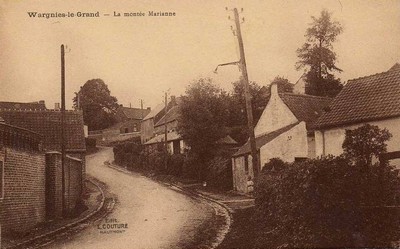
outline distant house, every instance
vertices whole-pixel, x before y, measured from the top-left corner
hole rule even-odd
[[[165,114],[165,105],[163,104],[159,104],[142,120],[141,125],[141,143],[143,144],[148,141],[155,136],[155,131],[154,126]]]
[[[154,131],[153,129],[154,134],[151,139],[144,143],[145,146],[150,147],[156,148],[157,144],[165,141],[165,129],[167,129],[167,148],[170,154],[178,154],[182,153],[187,146],[180,135],[177,131],[179,114],[180,103],[180,98],[175,98],[173,95],[169,104],[169,108],[166,114],[159,119],[154,125]]]
[[[283,93],[278,93],[278,88],[277,84],[272,84],[268,102],[255,128],[256,141],[256,145],[261,164],[261,168],[272,158],[278,157],[285,161],[291,162],[297,159],[312,158],[316,156],[315,149],[314,124],[320,115],[324,112],[324,108],[330,104],[331,98],[312,96],[303,94]],[[234,189],[241,192],[248,192],[247,185],[247,180],[254,177],[250,146],[249,140],[233,156],[232,161],[233,181]]]
[[[120,133],[125,133],[140,132],[141,126],[140,128],[140,123],[144,118],[146,116],[151,112],[150,108],[145,109],[120,106],[117,110],[116,117],[118,121],[118,123],[112,127],[118,127],[120,131]]]
[[[98,144],[105,144],[127,140],[134,138],[139,137],[141,133],[141,122],[151,111],[150,107],[145,109],[120,106],[117,110],[116,117],[117,123],[105,129],[96,131],[89,131],[89,137],[95,139]]]
[[[393,136],[388,143],[388,152],[400,153],[400,64],[396,63],[389,71],[350,80],[332,102],[328,111],[322,115],[316,123],[316,154],[319,156],[331,154],[334,155],[339,155],[343,152],[342,145],[345,138],[345,129],[354,129],[366,123],[387,129],[391,132]]]

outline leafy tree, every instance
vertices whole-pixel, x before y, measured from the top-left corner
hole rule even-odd
[[[110,91],[107,86],[102,79],[93,79],[87,81],[81,88],[79,92],[73,99],[74,107],[78,109],[78,95],[79,97],[79,108],[83,110],[83,115],[84,121],[88,126],[89,130],[98,130],[106,128],[110,126],[116,122],[115,117],[115,113],[118,107],[117,99],[113,96],[111,96]]]
[[[377,126],[368,124],[366,124],[354,130],[345,130],[345,139],[342,146],[344,150],[344,154],[347,158],[351,158],[354,162],[358,164],[370,166],[372,164],[372,160],[373,156],[377,157],[381,154],[387,152],[387,146],[386,142],[392,137],[391,133],[386,129],[381,129]]]
[[[230,105],[230,109],[231,113],[229,123],[231,125],[240,125],[247,124],[247,117],[246,110],[244,89],[244,85],[242,80],[231,83],[233,87],[230,97],[231,97]],[[250,82],[249,87],[251,97],[252,101],[252,108],[254,118],[256,121],[261,114],[258,107],[262,106],[261,102],[261,97],[259,93],[261,88],[256,82]]]
[[[185,96],[182,96],[182,102],[180,106],[180,115],[178,125],[178,131],[190,147],[191,149],[191,153],[196,155],[199,160],[197,161],[199,178],[203,180],[205,176],[204,172],[207,162],[212,158],[216,148],[216,142],[217,140],[226,136],[226,127],[228,115],[227,101],[228,97],[224,91],[213,83],[211,79],[207,78],[201,78],[198,80],[193,82],[187,87]]]
[[[291,83],[287,78],[279,76],[278,76],[276,77],[275,77],[273,81],[272,81],[270,86],[274,83],[278,85],[278,92],[281,93],[293,93],[293,90],[294,84]]]
[[[297,71],[303,68],[308,68],[308,71],[306,75],[306,93],[309,94],[323,96],[334,96],[341,90],[342,86],[339,79],[335,79],[332,73],[334,71],[342,72],[342,70],[336,66],[336,54],[333,50],[333,45],[338,35],[342,33],[343,29],[340,23],[332,20],[331,15],[327,10],[323,10],[320,17],[317,18],[312,15],[312,22],[306,32],[305,37],[307,38],[307,42],[302,47],[297,50],[299,60],[296,64]]]

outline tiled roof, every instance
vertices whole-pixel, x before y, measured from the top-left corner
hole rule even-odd
[[[11,110],[0,110],[0,116],[4,119],[7,124],[27,129],[40,134],[43,136],[43,148],[46,150],[61,150],[61,112],[57,111],[51,111],[47,110],[35,111]],[[86,149],[85,145],[84,128],[82,112],[70,111],[66,111],[66,127],[65,131],[66,143],[66,151],[83,151]]]
[[[18,102],[5,102],[1,101],[0,104],[0,109],[11,110],[46,110],[45,102],[43,101],[26,103]]]
[[[157,126],[164,125],[166,121],[166,123],[168,123],[177,120],[177,119],[179,116],[179,105],[175,105],[177,106],[173,106],[170,110],[168,110],[167,114],[162,117],[155,125],[155,127]]]
[[[333,127],[343,125],[384,119],[393,117],[400,116],[400,67],[394,65],[389,71],[373,75],[350,80],[348,82],[330,105],[330,111],[323,114],[316,123],[316,128],[322,128]]]
[[[275,131],[265,134],[262,135],[256,138],[256,147],[258,151],[262,146],[263,146],[276,138],[280,135],[288,131],[300,123],[301,122],[296,122],[298,123],[291,124]],[[232,156],[236,157],[242,155],[247,154],[251,152],[250,142],[249,140]]]
[[[146,115],[143,120],[146,120],[152,118],[158,114],[160,112],[164,110],[164,104],[159,104]]]
[[[165,135],[163,134],[158,134],[160,135],[156,135],[156,136],[145,143],[143,144],[147,145],[152,144],[159,143],[164,141]],[[172,141],[182,139],[180,135],[175,131],[172,131],[167,133],[167,141]]]
[[[120,108],[122,113],[124,114],[126,118],[131,119],[142,119],[147,115],[149,114],[151,110],[149,109],[131,108],[127,107],[123,107],[121,106]]]
[[[323,113],[325,108],[327,108],[331,102],[333,98],[316,96],[301,94],[281,93],[279,96],[299,121],[305,121],[307,130],[313,130],[314,125],[317,120]]]
[[[395,63],[388,71],[391,71],[400,70],[400,64],[399,63]]]
[[[237,145],[238,143],[238,142],[234,140],[231,136],[228,135],[220,139],[215,143],[219,144],[232,145]]]

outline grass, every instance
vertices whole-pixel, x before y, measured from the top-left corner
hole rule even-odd
[[[233,222],[231,226],[231,230],[229,232],[226,236],[224,240],[216,249],[230,249],[237,248],[237,249],[241,248],[245,249],[256,248],[255,242],[256,236],[256,225],[252,219],[252,215],[254,212],[254,207],[249,208],[236,210],[233,214]]]

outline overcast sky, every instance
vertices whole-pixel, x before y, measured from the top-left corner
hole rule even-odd
[[[134,1],[60,1],[50,0],[46,1],[0,0],[0,101],[30,101],[45,100],[48,108],[53,108],[55,102],[60,102],[60,44],[66,44],[70,50],[66,55],[67,108],[71,107],[73,94],[89,79],[102,78],[122,105],[139,107],[139,99],[144,99],[144,105],[153,107],[162,101],[163,91],[170,89],[170,93],[176,95],[183,94],[187,85],[194,79],[201,77],[213,77],[218,84],[227,89],[241,75],[236,66],[221,67],[217,74],[212,73],[217,64],[236,61],[239,55],[237,41],[229,27],[235,23],[227,18],[233,14],[224,7],[245,8],[241,14],[245,19],[242,28],[249,78],[265,86],[277,75],[287,77],[293,84],[303,73],[295,70],[296,51],[305,41],[304,35],[312,16],[318,16],[323,8],[333,13],[333,18],[343,24],[344,30],[334,45],[334,49],[338,56],[338,67],[344,71],[336,76],[345,80],[386,71],[394,64],[400,61],[400,0],[353,0],[263,1],[205,1]],[[72,12],[98,12],[101,17],[85,18],[30,18],[26,12]],[[113,11],[122,13],[129,12],[167,11],[176,12],[176,17],[113,17]]]

